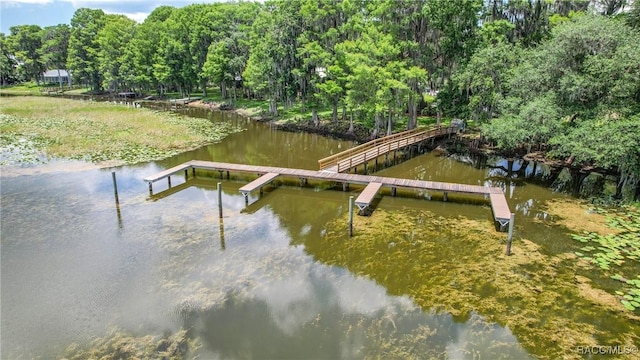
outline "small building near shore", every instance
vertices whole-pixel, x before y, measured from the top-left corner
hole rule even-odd
[[[54,69],[52,70],[48,70],[42,74],[42,79],[44,83],[66,84],[70,86],[71,84],[71,75],[67,70],[63,69]]]

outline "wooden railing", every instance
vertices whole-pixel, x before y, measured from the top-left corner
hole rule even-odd
[[[422,128],[410,130],[377,139],[371,141],[319,160],[319,169],[324,170],[333,167],[337,167],[335,171],[340,172],[361,164],[397,149],[434,137],[448,134],[455,133],[456,128],[450,127],[426,130]]]

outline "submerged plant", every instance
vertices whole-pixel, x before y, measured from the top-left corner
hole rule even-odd
[[[532,354],[541,358],[578,358],[577,354],[568,351],[580,345],[614,341],[608,332],[593,325],[607,312],[622,310],[614,297],[592,287],[590,280],[585,277],[576,288],[577,266],[567,254],[545,256],[534,242],[524,239],[514,242],[513,256],[505,257],[502,233],[498,233],[483,221],[476,221],[463,217],[443,217],[430,212],[414,211],[393,212],[377,209],[371,217],[354,219],[355,234],[351,239],[346,236],[346,220],[339,219],[328,224],[325,243],[317,249],[307,246],[317,259],[327,263],[348,268],[351,272],[370,277],[396,295],[407,294],[425,311],[447,312],[464,321],[473,313],[477,313],[498,324],[509,327],[522,345]],[[633,313],[624,318],[609,321],[620,330],[616,340],[625,345],[638,341],[637,328],[627,320]],[[571,303],[571,311],[567,312],[566,303]]]
[[[153,336],[149,335],[145,336],[137,337],[118,329],[113,328],[105,337],[96,339],[86,346],[82,346],[76,343],[72,344],[66,349],[62,358],[71,360],[90,359],[116,360],[117,359],[166,359],[175,360],[187,358],[201,345],[196,341],[189,338],[187,330],[182,329],[173,334],[165,334],[165,336]]]

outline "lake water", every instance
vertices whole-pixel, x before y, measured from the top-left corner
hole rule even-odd
[[[207,116],[213,121],[227,121],[245,130],[215,144],[162,161],[112,169],[63,171],[78,163],[55,163],[46,167],[22,168],[19,175],[10,168],[3,168],[1,192],[1,355],[2,359],[59,358],[73,342],[85,348],[95,339],[108,339],[118,332],[134,337],[169,335],[188,328],[188,337],[196,343],[189,353],[202,359],[340,359],[380,358],[523,359],[542,354],[541,344],[522,346],[521,335],[486,313],[472,310],[463,316],[416,302],[417,286],[433,286],[421,277],[410,281],[384,278],[382,267],[356,270],[360,255],[330,246],[331,224],[346,218],[349,197],[362,189],[354,186],[349,193],[331,189],[329,184],[313,183],[302,188],[293,182],[266,188],[264,195],[252,194],[248,207],[238,189],[248,181],[237,173],[231,180],[222,180],[223,219],[218,219],[217,174],[203,174],[185,184],[181,175],[172,178],[174,187],[169,192],[164,181],[154,184],[155,197],[150,197],[142,178],[191,159],[316,169],[318,159],[351,147],[352,143],[310,134],[281,132],[231,114],[187,110],[194,116]],[[548,199],[566,197],[536,185],[505,177],[502,170],[473,165],[475,160],[461,161],[428,153],[378,172],[386,176],[502,186],[517,217],[518,231],[537,241],[546,252],[559,253],[572,248],[558,239],[569,239],[565,233],[544,224],[549,218],[542,205]],[[430,213],[446,218],[462,215],[493,231],[491,210],[480,198],[450,196],[450,202],[424,200],[432,194],[416,193],[401,197],[383,196],[375,210],[392,214]],[[451,230],[444,229],[433,260],[437,263],[456,251]],[[629,331],[627,326],[615,321],[602,329],[614,338],[617,331]],[[546,169],[529,164],[521,174],[543,176]],[[111,172],[116,171],[120,204],[115,203]],[[508,166],[505,160],[490,159],[488,165]],[[491,291],[479,289],[475,295],[491,297]],[[583,314],[587,323],[601,314]],[[424,268],[425,279],[437,276]]]

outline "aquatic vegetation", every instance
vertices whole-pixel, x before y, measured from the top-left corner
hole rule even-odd
[[[598,209],[592,210],[607,216],[607,223],[612,233],[604,235],[594,232],[585,231],[581,234],[572,234],[573,239],[587,245],[574,252],[577,256],[589,262],[609,274],[612,279],[620,281],[623,285],[623,291],[616,290],[616,294],[626,309],[633,311],[640,308],[640,275],[637,271],[640,267],[640,212],[636,207],[624,206],[619,209]]]
[[[96,163],[109,160],[125,164],[130,164],[165,158],[210,143],[218,142],[229,134],[240,130],[226,122],[212,122],[206,119],[187,117],[165,112],[159,112],[148,109],[135,109],[116,104],[91,102],[63,99],[15,97],[0,104],[0,129],[3,135],[0,139],[1,164],[46,162],[48,158],[62,158],[82,160]]]
[[[599,295],[599,290],[592,287],[588,279],[577,277],[578,267],[572,254],[544,255],[533,241],[515,238],[512,256],[504,256],[504,234],[497,233],[483,220],[477,221],[460,216],[456,218],[445,218],[427,211],[386,211],[377,209],[370,218],[357,217],[354,226],[356,230],[353,239],[346,236],[347,225],[344,217],[327,224],[326,244],[318,249],[308,249],[319,259],[328,263],[345,267],[354,273],[370,277],[387,288],[394,295],[409,294],[424,311],[446,312],[465,320],[473,313],[477,313],[499,324],[510,328],[524,347],[539,358],[580,358],[574,349],[579,346],[615,343],[631,345],[640,341],[638,325],[628,320],[639,319],[630,313],[620,318],[609,320],[607,326],[594,326],[611,312],[624,313],[621,304]],[[612,338],[608,326],[618,329],[622,335]],[[572,311],[568,312],[565,305],[572,302]],[[580,287],[575,285],[581,278]]]
[[[138,337],[129,334],[119,329],[115,328],[110,330],[105,337],[96,339],[86,346],[84,346],[74,343],[67,348],[61,358],[70,360],[91,359],[117,360],[118,359],[144,359],[157,358],[172,360],[188,358],[192,353],[200,347],[200,344],[187,336],[187,331],[183,329],[173,334],[166,334],[163,336],[152,336],[150,335]]]

